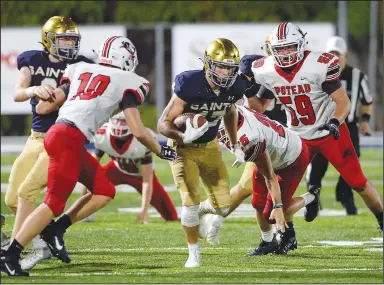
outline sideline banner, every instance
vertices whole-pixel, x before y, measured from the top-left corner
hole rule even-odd
[[[216,38],[226,38],[230,40],[238,46],[241,56],[248,54],[264,54],[261,48],[265,43],[266,38],[279,23],[263,23],[241,24],[230,24],[224,23],[222,24],[180,24],[173,26],[172,33],[172,82],[176,75],[184,71],[203,68],[203,64],[199,58],[203,59],[204,53],[206,46]],[[307,33],[308,47],[313,50],[324,50],[326,42],[328,38],[335,35],[335,26],[331,23],[295,23],[301,28],[304,33]]]
[[[13,27],[9,28],[1,28],[1,114],[30,114],[31,112],[29,101],[23,102],[13,102],[13,90],[19,75],[19,71],[17,68],[17,58],[19,54],[27,50],[42,50],[42,46],[39,42],[41,41],[41,27]],[[126,27],[121,25],[109,25],[98,26],[100,25],[84,26],[80,25],[79,28],[81,35],[81,49],[79,53],[94,59],[93,49],[97,51],[101,43],[108,37],[116,35],[126,36]]]

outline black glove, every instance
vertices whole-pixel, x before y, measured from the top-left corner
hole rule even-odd
[[[158,157],[160,157],[162,159],[168,160],[172,161],[176,159],[177,155],[176,151],[171,147],[169,146],[161,146],[161,151],[159,155],[158,153]]]
[[[330,119],[328,123],[324,124],[321,126],[320,126],[318,130],[328,130],[331,135],[333,135],[334,139],[337,140],[340,136],[339,128],[340,124],[340,123],[337,119],[333,118],[331,119]]]

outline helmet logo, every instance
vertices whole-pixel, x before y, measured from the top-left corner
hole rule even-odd
[[[124,47],[127,51],[133,55],[134,55],[134,54],[136,50],[134,46],[133,45],[126,41],[122,42],[122,47]]]

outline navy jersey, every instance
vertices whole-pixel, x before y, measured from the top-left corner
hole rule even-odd
[[[262,98],[272,99],[272,101],[264,113],[266,115],[271,119],[279,122],[286,125],[287,120],[285,110],[283,105],[275,97],[272,92],[263,86],[255,86],[254,90],[255,89],[258,95],[263,94]],[[251,78],[252,78],[252,84],[259,85],[253,81],[253,77],[254,77],[253,73],[251,69],[252,65],[252,62],[261,58],[266,57],[261,55],[251,54],[253,55],[246,55],[241,58],[240,67],[240,72]]]
[[[192,143],[205,143],[211,141],[216,138],[219,126],[222,118],[230,107],[238,100],[241,99],[247,87],[245,82],[239,77],[237,77],[233,85],[228,88],[220,88],[220,93],[217,95],[213,92],[206,79],[204,70],[193,70],[189,71],[186,71],[177,75],[173,86],[174,92],[179,98],[187,102],[187,105],[184,110],[184,113],[193,113],[203,115],[209,123],[209,128],[205,134]]]
[[[17,62],[19,71],[24,65],[30,69],[32,76],[31,86],[39,86],[43,84],[48,84],[54,87],[59,86],[60,80],[68,63],[69,64],[83,61],[85,62],[92,63],[94,62],[83,56],[79,56],[76,60],[69,62],[51,62],[48,58],[48,56],[46,52],[35,50],[31,50],[22,53],[18,57]],[[58,110],[45,115],[38,115],[35,109],[38,102],[33,96],[30,101],[32,108],[32,130],[39,132],[46,132],[55,122],[58,115]]]

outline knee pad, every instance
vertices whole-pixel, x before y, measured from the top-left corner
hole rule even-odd
[[[66,204],[66,200],[61,197],[59,197],[55,195],[47,193],[45,197],[43,202],[50,208],[54,215],[56,217],[60,215],[61,215],[64,210]]]
[[[187,227],[193,227],[199,225],[199,205],[194,205],[196,206],[184,206],[182,207],[181,216],[181,224]]]
[[[230,208],[228,207],[224,208],[219,208],[215,209],[217,215],[219,215],[223,217],[226,217],[228,215]]]

